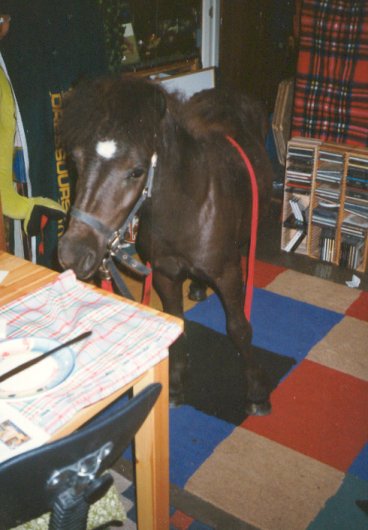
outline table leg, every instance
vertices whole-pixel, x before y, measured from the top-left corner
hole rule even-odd
[[[169,412],[168,389],[168,357],[150,370],[145,375],[134,388],[135,394],[151,383],[158,382],[162,384],[162,391],[154,407],[135,437],[135,458],[137,506],[137,521],[139,530],[169,530]]]

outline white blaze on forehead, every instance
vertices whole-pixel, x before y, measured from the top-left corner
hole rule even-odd
[[[117,148],[116,142],[113,140],[108,140],[104,141],[99,141],[96,146],[96,150],[97,154],[107,159],[109,159],[113,157],[116,152]]]

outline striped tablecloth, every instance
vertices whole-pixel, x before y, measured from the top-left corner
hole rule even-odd
[[[76,367],[73,373],[59,386],[32,399],[22,400],[8,400],[10,404],[51,434],[70,421],[77,412],[107,396],[139,376],[167,355],[166,350],[182,331],[178,324],[165,319],[160,315],[129,303],[104,296],[78,281],[72,271],[66,271],[58,276],[56,281],[37,291],[0,308],[0,319],[6,320],[7,330],[7,339],[31,336],[53,339],[63,342],[85,331],[93,330],[93,334],[87,339],[72,346],[76,354]]]

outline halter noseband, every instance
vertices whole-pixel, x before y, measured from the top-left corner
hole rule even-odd
[[[131,269],[143,275],[148,275],[151,271],[150,269],[130,256],[124,249],[124,236],[127,230],[129,224],[133,219],[144,201],[151,196],[155,170],[157,163],[157,155],[155,152],[151,158],[150,166],[148,172],[147,182],[139,198],[121,227],[117,230],[112,230],[94,216],[73,206],[70,212],[71,216],[81,221],[92,228],[96,231],[104,236],[107,240],[107,253],[104,258],[102,266],[107,273],[106,267],[116,281],[117,277],[115,267],[111,258],[113,257]],[[130,296],[129,292],[125,290],[123,295]]]
[[[71,216],[81,221],[89,226],[93,228],[100,233],[109,240],[115,232],[113,231],[100,221],[94,216],[73,206],[71,209]]]

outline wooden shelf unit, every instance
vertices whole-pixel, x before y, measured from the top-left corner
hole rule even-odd
[[[291,251],[362,272],[366,271],[368,259],[368,149],[352,147],[340,144],[324,143],[317,139],[301,138],[292,138],[288,143],[286,163],[282,221],[281,248],[286,251]]]

